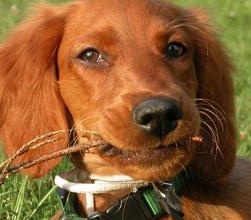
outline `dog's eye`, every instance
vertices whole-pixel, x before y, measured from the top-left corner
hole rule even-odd
[[[90,49],[87,49],[83,51],[79,54],[78,58],[87,63],[99,63],[104,61],[104,60],[101,53],[97,50],[93,48],[88,48]]]
[[[171,43],[165,48],[164,53],[166,57],[173,58],[177,58],[185,54],[186,52],[186,47],[182,44],[178,42],[175,42]]]

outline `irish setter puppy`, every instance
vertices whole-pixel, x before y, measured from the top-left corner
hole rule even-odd
[[[53,131],[74,129],[75,137],[80,144],[86,141],[82,131],[89,130],[100,136],[107,144],[92,150],[85,154],[74,154],[72,159],[75,165],[89,172],[104,175],[124,174],[135,179],[146,180],[150,182],[169,181],[184,169],[190,169],[196,176],[196,180],[190,182],[182,191],[180,196],[183,204],[185,220],[224,220],[251,219],[251,166],[249,162],[236,158],[236,138],[234,96],[232,74],[234,69],[221,43],[217,38],[204,12],[198,9],[185,9],[160,0],[82,0],[56,7],[41,5],[34,14],[18,27],[0,47],[0,132],[6,153],[9,157],[23,144],[37,136]],[[24,154],[17,162],[30,160],[46,153],[68,147],[71,139],[64,135],[59,141]],[[58,163],[59,158],[25,170],[31,177],[39,177],[51,171]],[[98,210],[109,206],[108,199],[100,206],[97,198],[96,206]],[[191,139],[196,136],[202,136],[202,143],[197,143]],[[119,196],[115,194],[111,201]],[[171,219],[167,216],[162,219]]]

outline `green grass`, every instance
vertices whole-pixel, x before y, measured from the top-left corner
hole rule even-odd
[[[15,175],[9,178],[0,188],[0,220],[4,220],[8,219],[15,220],[39,220],[45,220],[49,219],[55,212],[61,208],[60,204],[54,183],[54,176],[59,173],[63,170],[69,170],[70,167],[68,159],[65,159],[57,169],[56,169],[50,174],[39,179],[33,180],[32,181],[25,177],[21,175]],[[4,159],[0,154],[0,162]]]
[[[249,0],[184,0],[175,0],[174,2],[189,6],[194,5],[206,8],[210,15],[214,18],[214,22],[219,25],[222,32],[222,41],[226,44],[230,54],[232,56],[237,68],[237,72],[235,76],[236,99],[238,126],[240,132],[239,149],[239,154],[245,156],[251,156],[251,66],[251,50],[250,46],[251,38],[251,31],[250,27],[251,15],[251,1]],[[48,219],[60,208],[56,194],[54,190],[53,176],[60,171],[67,169],[69,162],[67,159],[53,173],[38,180],[31,181],[22,176],[18,175],[13,176],[0,187],[0,220],[11,219],[15,220],[32,219]],[[39,1],[37,0],[0,0],[0,38],[4,39],[8,35],[8,30],[24,17],[28,4]],[[51,0],[52,3],[65,2],[61,0]],[[3,156],[0,152],[0,161],[4,160]]]

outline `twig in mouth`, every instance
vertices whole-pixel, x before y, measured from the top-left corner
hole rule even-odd
[[[61,150],[35,158],[29,161],[23,162],[13,165],[13,161],[18,157],[26,152],[31,149],[33,150],[41,147],[45,145],[53,143],[58,141],[61,139],[58,137],[53,137],[57,135],[65,134],[69,131],[63,130],[52,132],[40,136],[27,143],[22,146],[8,159],[1,164],[0,165],[0,185],[13,174],[22,171],[23,169],[31,167],[49,160],[66,155],[68,155],[76,152],[87,153],[89,149],[97,147],[106,144],[102,138],[97,135],[94,140],[90,140],[90,142],[77,145]],[[202,143],[204,139],[200,136],[195,136],[191,138],[193,142],[198,143]],[[88,131],[85,133],[88,134]]]
[[[0,172],[1,172],[7,167],[14,161],[14,159],[23,154],[29,150],[32,149],[36,149],[41,146],[45,145],[49,143],[55,142],[56,140],[55,141],[51,140],[43,142],[36,144],[38,142],[56,135],[61,134],[67,132],[64,130],[60,130],[58,131],[52,132],[39,136],[27,143],[21,146],[13,155],[0,165]]]
[[[202,143],[203,141],[203,137],[201,136],[195,136],[191,138],[193,142],[198,143]]]
[[[33,166],[44,162],[52,159],[80,151],[84,151],[84,153],[88,152],[89,149],[95,147],[96,147],[103,143],[97,143],[93,145],[76,145],[69,148],[51,153],[47,155],[44,155],[33,160],[26,162],[20,163],[10,168],[8,171],[12,173],[16,173],[22,170],[23,169],[28,168]]]
[[[65,130],[61,130],[59,131],[51,132],[40,136],[27,143],[22,146],[8,159],[1,164],[0,165],[0,185],[2,185],[6,179],[8,179],[11,175],[21,171],[22,170],[36,165],[52,159],[80,151],[84,153],[87,153],[89,149],[100,146],[100,145],[104,144],[104,141],[100,139],[91,143],[88,143],[72,146],[68,148],[61,150],[35,158],[32,160],[24,162],[19,163],[15,165],[13,165],[13,161],[18,157],[26,152],[31,149],[36,149],[48,144],[50,144],[60,140],[60,138],[53,138],[53,136],[63,134],[68,132]],[[47,139],[51,137],[53,139]]]

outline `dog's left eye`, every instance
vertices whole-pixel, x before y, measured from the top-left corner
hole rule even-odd
[[[171,58],[177,58],[185,54],[186,52],[186,48],[182,43],[176,42],[172,42],[174,43],[170,43],[164,50],[164,53],[166,57]]]
[[[99,63],[104,61],[102,54],[96,49],[92,48],[89,48],[83,51],[79,54],[78,58],[87,63]]]

